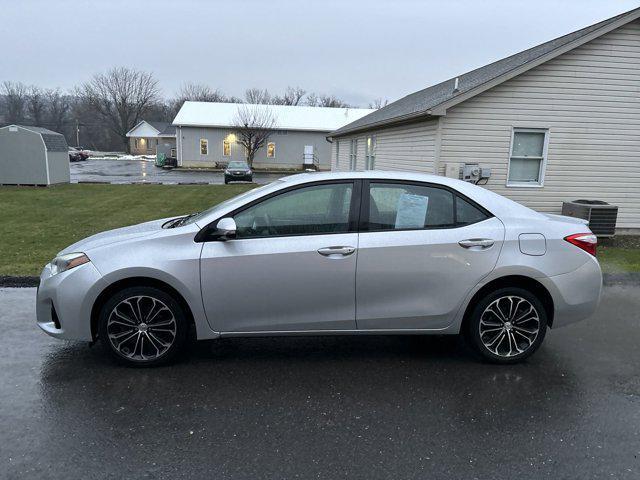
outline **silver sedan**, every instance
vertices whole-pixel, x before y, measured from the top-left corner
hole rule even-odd
[[[42,271],[37,297],[37,321],[40,328],[53,337],[93,342],[98,339],[116,360],[137,366],[169,363],[186,345],[192,331],[198,340],[232,336],[370,334],[463,334],[480,357],[493,362],[512,363],[526,358],[539,348],[547,331],[589,317],[598,305],[603,277],[595,255],[596,239],[582,220],[539,213],[473,184],[423,173],[367,172],[300,174],[250,191],[194,215],[159,220],[97,234],[64,249]]]

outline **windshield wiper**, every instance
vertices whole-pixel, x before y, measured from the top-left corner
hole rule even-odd
[[[194,213],[187,215],[176,220],[171,226],[171,228],[173,228],[184,225],[186,221],[195,216],[200,212],[194,212]]]

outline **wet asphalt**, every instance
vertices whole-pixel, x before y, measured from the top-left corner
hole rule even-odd
[[[81,182],[141,183],[203,183],[224,184],[224,177],[223,172],[179,170],[168,170],[155,166],[153,161],[135,160],[95,159],[90,158],[86,161],[70,163],[70,174],[72,183]],[[253,183],[263,184],[270,183],[280,178],[285,174],[254,173]]]
[[[497,366],[478,362],[460,340],[438,337],[345,337],[236,339],[199,344],[177,365],[154,369],[132,369],[114,365],[97,346],[55,340],[41,333],[34,324],[34,289],[0,289],[0,479],[45,478],[223,478],[485,479],[636,479],[640,476],[640,291],[638,287],[606,287],[601,307],[593,318],[549,333],[540,351],[523,365]]]

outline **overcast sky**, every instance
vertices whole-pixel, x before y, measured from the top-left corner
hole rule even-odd
[[[378,97],[394,100],[412,92],[529,47],[639,6],[640,0],[415,0],[393,1],[357,0],[350,1],[256,0],[205,1],[201,0],[44,0],[0,0],[0,81],[11,80],[66,89],[105,69],[122,65],[153,72],[160,82],[164,95],[171,97],[185,81],[206,83],[230,95],[241,96],[246,88],[256,86],[279,92],[289,85],[298,85],[310,91],[333,94],[361,107]]]

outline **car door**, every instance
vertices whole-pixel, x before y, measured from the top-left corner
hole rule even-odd
[[[359,243],[356,287],[357,325],[359,329],[441,329],[450,324],[463,300],[470,290],[495,267],[504,237],[504,225],[483,208],[451,190],[437,185],[390,181],[372,181],[364,183],[361,229]]]
[[[203,301],[208,319],[214,330],[224,332],[336,330],[355,329],[355,279],[358,235],[357,230],[357,211],[359,207],[359,181],[336,181],[306,184],[279,191],[244,207],[230,215],[237,223],[236,239],[205,242],[201,256],[201,280]]]

